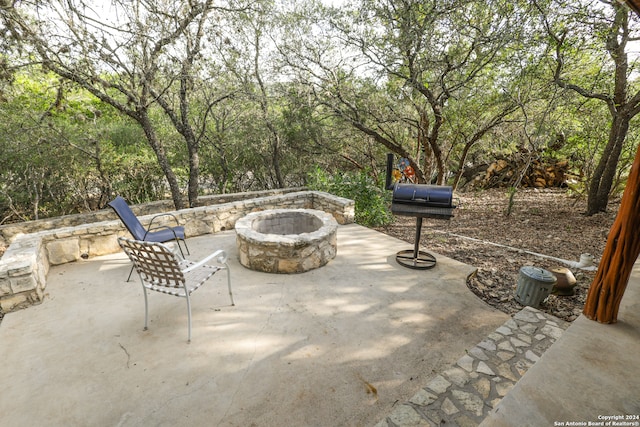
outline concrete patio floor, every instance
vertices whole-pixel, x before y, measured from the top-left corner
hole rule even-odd
[[[0,426],[373,426],[398,404],[413,395],[435,374],[448,366],[509,318],[481,301],[468,290],[464,281],[473,268],[439,255],[436,268],[422,272],[397,266],[394,256],[398,250],[411,248],[410,244],[357,225],[346,225],[338,229],[338,256],[323,268],[296,275],[275,275],[247,270],[238,264],[234,230],[187,240],[194,261],[221,247],[229,252],[235,307],[229,304],[224,273],[219,274],[192,296],[193,340],[187,345],[187,314],[184,300],[160,294],[150,294],[150,329],[143,332],[144,302],[138,279],[125,283],[131,265],[122,253],[51,268],[43,304],[6,315],[0,326],[0,376],[2,383]]]

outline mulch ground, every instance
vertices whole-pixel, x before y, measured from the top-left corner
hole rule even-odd
[[[549,270],[558,267],[565,267],[570,269],[577,281],[573,296],[550,295],[538,309],[568,321],[573,321],[582,312],[588,289],[596,272],[573,268],[557,260],[534,255],[529,252],[570,261],[579,261],[581,254],[593,254],[596,266],[604,249],[608,233],[619,208],[619,200],[611,201],[608,212],[585,217],[586,199],[574,197],[565,190],[555,189],[519,189],[514,198],[511,213],[507,216],[509,198],[506,189],[491,189],[474,192],[456,194],[458,201],[455,217],[450,220],[425,219],[423,223],[421,245],[424,249],[477,267],[477,272],[468,279],[468,287],[485,302],[509,314],[514,314],[523,308],[514,298],[520,270],[523,266],[534,266]],[[411,243],[405,249],[412,249],[415,237],[415,218],[397,216],[393,224],[375,229]]]

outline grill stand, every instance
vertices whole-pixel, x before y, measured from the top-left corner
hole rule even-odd
[[[453,188],[448,186],[417,184],[410,184],[399,182],[393,182],[392,178],[394,157],[393,153],[388,153],[387,158],[385,188],[393,191],[391,211],[394,215],[411,216],[416,218],[416,229],[414,249],[399,251],[396,255],[396,261],[401,265],[408,268],[424,270],[433,268],[436,264],[436,259],[432,254],[419,250],[423,218],[446,219],[453,217],[452,210],[457,207],[452,205]]]
[[[414,248],[413,250],[403,250],[396,253],[396,261],[402,266],[414,269],[424,270],[433,268],[436,264],[436,258],[431,254],[427,252],[419,250],[423,217],[419,216],[416,219],[416,230]]]

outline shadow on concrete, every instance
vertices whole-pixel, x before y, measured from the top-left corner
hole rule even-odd
[[[238,264],[234,231],[188,239],[193,259],[198,259],[221,247],[230,253],[235,307],[229,305],[224,275],[217,276],[193,295],[193,338],[188,345],[185,301],[160,294],[150,295],[150,329],[143,332],[144,308],[142,290],[138,281],[125,282],[130,266],[124,254],[116,254],[51,268],[44,304],[6,315],[0,327],[0,376],[3,382],[3,397],[0,401],[1,425],[16,426],[122,425],[259,426],[306,425],[359,426],[373,425],[427,383],[428,379],[457,361],[462,354],[507,320],[508,316],[488,306],[469,291],[464,281],[473,268],[441,256],[434,270],[418,271],[397,266],[393,254],[412,245],[363,227],[350,225],[338,228],[338,256],[325,267],[298,275],[276,275],[251,271]]]

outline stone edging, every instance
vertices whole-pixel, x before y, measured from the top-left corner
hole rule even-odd
[[[374,427],[440,426],[445,425],[471,427],[478,426],[523,375],[562,334],[570,324],[562,320],[531,307],[526,307],[460,358],[454,366],[436,376],[407,402],[399,405],[383,420]]]
[[[129,235],[119,220],[107,220],[79,225],[45,230],[16,236],[0,260],[0,310],[5,313],[43,302],[46,279],[50,266],[67,263],[120,251],[116,237]],[[284,194],[270,195],[170,212],[185,226],[185,234],[190,237],[214,233],[234,228],[236,220],[251,212],[265,209],[286,208],[316,209],[331,213],[339,224],[354,223],[354,201],[326,193],[315,191],[298,191]],[[154,215],[150,214],[138,217],[145,227]],[[250,193],[255,197],[261,193]]]

